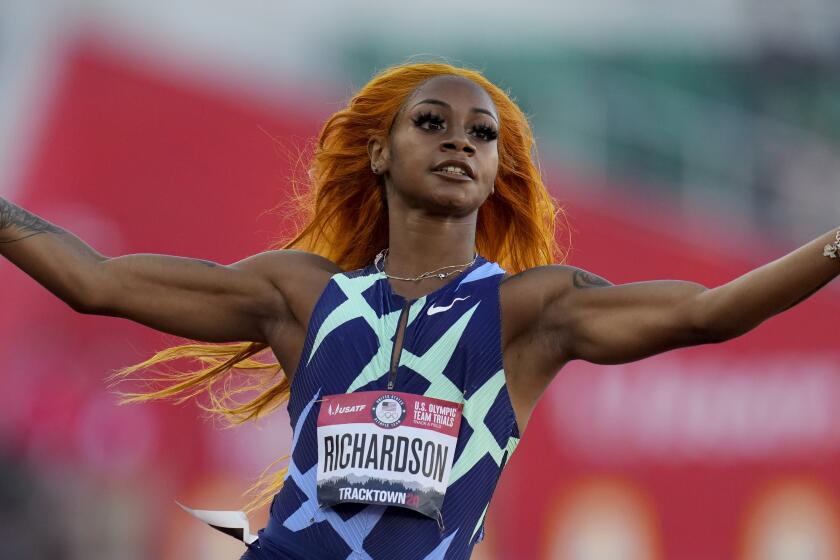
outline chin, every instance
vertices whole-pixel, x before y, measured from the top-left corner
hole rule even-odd
[[[473,198],[464,193],[460,193],[460,195],[453,195],[451,192],[446,194],[434,197],[433,204],[435,211],[443,214],[459,216],[467,215],[476,210],[478,206]]]

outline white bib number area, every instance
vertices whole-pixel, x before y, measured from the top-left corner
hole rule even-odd
[[[438,520],[450,476],[461,418],[463,404],[406,393],[375,391],[353,393],[323,397],[317,425],[318,452],[317,495],[321,507],[348,502],[406,507]]]

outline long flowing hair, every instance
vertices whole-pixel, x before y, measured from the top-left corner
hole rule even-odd
[[[452,75],[469,79],[483,88],[495,104],[499,118],[498,152],[499,162],[494,194],[480,207],[477,218],[476,249],[480,254],[513,273],[565,259],[555,239],[555,223],[560,210],[544,186],[538,165],[533,134],[526,116],[505,92],[476,71],[439,63],[413,63],[390,67],[377,75],[352,97],[347,105],[328,119],[319,134],[309,166],[306,184],[295,196],[298,215],[303,224],[291,240],[273,248],[306,250],[330,259],[345,271],[367,266],[379,251],[388,246],[388,219],[384,189],[379,178],[371,172],[367,145],[373,135],[387,136],[402,105],[418,86],[435,76]],[[191,343],[164,349],[141,363],[117,371],[109,379],[117,384],[139,371],[152,370],[152,378],[139,379],[148,383],[148,390],[120,393],[124,403],[173,398],[178,403],[197,397],[200,407],[234,425],[262,417],[288,400],[291,384],[265,343],[244,342],[232,344]],[[283,484],[286,468],[270,472],[282,458],[271,464],[250,491],[255,496],[245,508],[250,510],[265,504]],[[184,359],[198,366],[181,372]]]

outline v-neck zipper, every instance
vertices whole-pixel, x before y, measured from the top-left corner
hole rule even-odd
[[[413,303],[418,300],[405,298],[403,306],[398,322],[394,337],[394,344],[392,349],[390,366],[387,386],[387,390],[394,390],[397,371],[403,346],[408,314]],[[473,270],[478,262],[478,256],[475,262],[457,275],[459,277]],[[445,285],[422,297],[428,298],[440,292],[448,285]],[[383,274],[387,282],[387,276],[376,268],[377,271]],[[393,293],[389,286],[388,291]]]
[[[394,337],[394,343],[391,356],[391,360],[387,388],[390,391],[394,390],[397,371],[399,364],[401,352],[404,344],[404,339],[407,323],[408,316],[413,300],[406,299],[400,315]]]

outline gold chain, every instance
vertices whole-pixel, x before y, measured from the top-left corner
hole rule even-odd
[[[444,266],[434,270],[423,273],[416,277],[409,278],[394,276],[387,273],[385,269],[389,249],[386,248],[377,255],[374,262],[376,269],[390,279],[416,282],[428,278],[435,277],[442,279],[454,274],[461,272],[474,264],[478,256],[476,251],[472,260],[466,263],[461,264]],[[442,271],[451,268],[457,269],[443,273]],[[380,260],[383,264],[381,270],[379,267]]]

